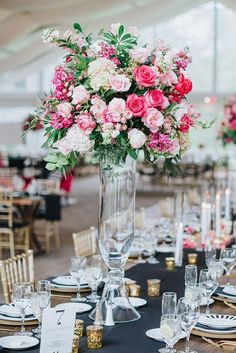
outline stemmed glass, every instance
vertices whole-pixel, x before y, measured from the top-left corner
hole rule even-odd
[[[31,300],[31,296],[33,289],[33,287],[31,283],[24,282],[20,282],[13,285],[13,289],[12,294],[13,302],[14,304],[21,314],[22,324],[20,332],[15,333],[19,335],[31,336],[33,334],[31,332],[27,332],[25,329],[25,316],[26,310],[30,305]]]
[[[193,265],[186,265],[185,268],[185,286],[187,287],[193,284],[197,283],[197,266]]]
[[[72,257],[70,261],[70,266],[69,271],[72,277],[76,280],[77,284],[78,292],[77,290],[77,295],[76,297],[71,299],[71,301],[83,302],[86,301],[86,298],[81,296],[80,291],[80,287],[81,279],[83,278],[86,268],[86,258],[80,257]]]
[[[224,268],[221,259],[214,259],[216,260],[211,260],[208,266],[208,270],[211,276],[218,282],[219,282],[219,278],[223,275],[224,271]]]
[[[174,314],[176,313],[176,309],[177,297],[176,293],[172,292],[164,292],[162,298],[162,315],[170,314]],[[159,352],[162,353],[168,353],[169,351],[169,349],[167,345],[166,347],[159,349]]]
[[[206,246],[204,250],[205,254],[205,259],[206,265],[208,268],[210,261],[211,263],[211,261],[216,259],[216,249],[211,246]]]
[[[102,257],[99,255],[93,255],[90,259],[89,263],[86,269],[85,276],[89,286],[91,287],[92,293],[86,297],[88,300],[95,303],[99,301],[100,297],[97,293],[97,288],[102,279],[103,267]]]
[[[234,267],[236,264],[236,253],[235,249],[231,248],[225,248],[227,249],[222,249],[221,252],[220,257],[223,265],[226,271],[226,274],[228,278],[227,284],[225,285],[231,285],[230,279],[230,275],[231,271]]]
[[[193,302],[198,305],[202,302],[203,294],[202,288],[200,284],[196,283],[189,285],[185,290],[185,298]]]
[[[209,314],[210,312],[210,306],[209,308],[210,300],[211,296],[215,290],[217,288],[218,284],[215,279],[211,276],[210,272],[206,269],[204,269],[200,271],[199,279],[199,283],[201,286],[203,290],[203,293],[207,299],[206,314]]]
[[[31,306],[33,315],[35,316],[38,321],[38,327],[34,329],[32,329],[32,332],[36,334],[37,337],[40,337],[41,333],[42,325],[42,318],[43,312],[40,306],[40,296],[37,292],[33,292],[31,296]]]
[[[151,264],[156,264],[160,262],[154,257],[155,253],[155,251],[157,243],[157,236],[154,230],[150,229],[145,236],[144,240],[144,244],[145,248],[148,253],[149,257],[148,256],[147,262]]]
[[[174,353],[175,351],[173,348],[174,346],[178,341],[180,337],[182,331],[181,322],[180,318],[174,314],[166,314],[161,316],[160,328],[160,332],[163,339],[167,345],[166,349],[165,347],[165,352],[168,353]]]
[[[200,312],[199,305],[197,302],[191,301],[184,297],[179,299],[177,307],[177,314],[180,316],[183,330],[186,332],[186,346],[184,351],[177,352],[180,353],[195,353],[195,351],[190,350],[189,344],[191,331],[198,321],[200,316]]]

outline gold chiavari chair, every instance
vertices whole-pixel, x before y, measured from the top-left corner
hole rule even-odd
[[[13,217],[14,213],[13,200],[12,193],[1,189],[0,192],[0,254],[2,259],[2,249],[9,249],[12,258],[15,254],[15,250],[27,251],[29,248],[29,226],[21,222],[14,222]]]
[[[97,241],[96,243],[97,235],[97,229],[94,227],[89,227],[91,228],[77,233],[73,233],[72,235],[74,246],[74,248],[76,256],[90,256],[96,254],[97,250]]]
[[[34,265],[33,250],[28,250],[26,254],[17,255],[16,257],[9,258],[5,260],[0,261],[0,273],[3,290],[4,298],[6,303],[11,303],[11,298],[12,290],[14,283],[21,282],[27,282],[34,283]]]

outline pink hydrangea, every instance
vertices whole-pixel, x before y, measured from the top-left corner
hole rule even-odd
[[[63,117],[63,116],[59,114],[54,112],[55,113],[51,113],[50,118],[50,124],[54,129],[58,130],[63,128],[67,129],[69,127],[73,124],[73,117],[71,116],[67,117]]]

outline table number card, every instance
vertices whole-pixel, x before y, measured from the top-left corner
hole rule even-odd
[[[44,310],[42,326],[41,342],[40,349],[40,353],[69,353],[72,351],[73,333],[74,335],[75,316],[76,314],[74,308],[68,308],[64,310],[60,310],[55,308],[48,308]]]

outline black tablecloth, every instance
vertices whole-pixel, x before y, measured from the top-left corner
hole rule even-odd
[[[182,297],[184,294],[184,266],[180,267],[173,271],[166,271],[164,263],[164,258],[171,254],[160,254],[157,257],[161,264],[139,264],[126,272],[125,276],[135,280],[141,285],[141,297],[147,299],[147,305],[138,309],[138,310],[141,315],[140,319],[132,323],[118,324],[112,327],[104,327],[104,346],[97,351],[101,353],[157,353],[159,348],[164,347],[164,343],[156,341],[147,337],[145,333],[148,330],[154,328],[159,327],[161,314],[161,304],[162,296],[150,298],[146,296],[147,291],[147,287],[146,283],[147,279],[157,278],[161,280],[161,293],[168,291],[173,291],[177,293],[178,297]],[[86,346],[86,338],[85,336],[81,338],[80,343],[79,353],[92,352]],[[198,254],[198,269],[205,268],[204,256],[202,252]],[[87,313],[81,314],[77,316],[85,321],[85,326],[92,323]],[[34,349],[25,350],[25,352],[34,353],[39,353],[39,346]],[[185,251],[183,265],[187,264],[187,251]]]

